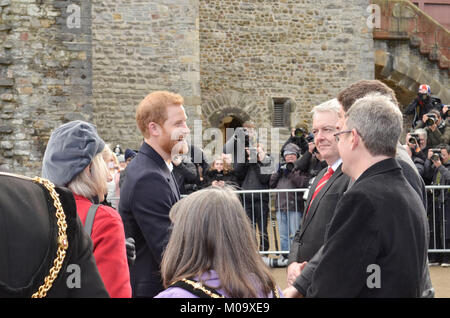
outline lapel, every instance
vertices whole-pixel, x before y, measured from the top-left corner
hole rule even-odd
[[[169,169],[166,163],[163,159],[151,146],[144,142],[139,151],[140,152],[148,157],[153,161],[154,161],[156,165],[159,169],[161,174],[167,181],[171,189],[173,194],[177,202],[180,198],[180,194],[178,185],[175,178],[173,174]]]
[[[316,212],[321,199],[327,192],[333,184],[343,173],[341,169],[342,163],[338,168],[333,174],[322,189],[316,196],[308,212],[304,218],[303,223],[301,227],[300,238],[306,229],[310,223]],[[312,185],[308,195],[307,203],[305,207],[308,207],[311,200],[312,195],[316,187],[318,182],[326,172],[328,168],[324,168],[321,172],[316,178],[316,179]]]

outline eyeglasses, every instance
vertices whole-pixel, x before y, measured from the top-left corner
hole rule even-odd
[[[347,133],[351,133],[353,131],[351,130],[344,130],[346,131],[341,131],[334,134],[333,135],[335,138],[336,142],[339,142],[339,135]]]

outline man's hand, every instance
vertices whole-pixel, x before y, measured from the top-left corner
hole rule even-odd
[[[178,166],[182,161],[182,156],[178,155],[175,155],[172,160],[172,163],[176,166]]]
[[[432,157],[433,153],[432,149],[429,149],[428,152],[428,157],[427,155],[428,160],[431,160],[431,155]]]
[[[313,142],[309,142],[308,145],[308,153],[309,151],[312,155],[315,147],[315,143]]]
[[[283,290],[283,293],[284,297],[289,298],[302,298],[304,297],[296,288],[292,286],[288,286],[287,288]]]
[[[296,279],[301,273],[301,272],[304,268],[306,266],[307,262],[300,263],[296,262],[292,262],[287,268],[287,280],[288,286],[292,286],[292,285]]]
[[[264,146],[260,143],[258,143],[257,146],[257,153],[258,161],[263,161],[266,155],[265,151],[264,150]]]

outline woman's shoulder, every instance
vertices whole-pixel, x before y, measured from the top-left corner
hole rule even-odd
[[[170,287],[165,290],[161,292],[153,298],[197,298],[199,297],[182,288],[178,287]]]

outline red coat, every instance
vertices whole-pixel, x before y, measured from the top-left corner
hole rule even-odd
[[[100,275],[111,298],[130,298],[132,293],[130,282],[130,277],[126,253],[124,228],[122,220],[118,212],[109,206],[100,205],[96,213],[93,225],[91,238],[93,242],[93,252]],[[87,214],[92,202],[84,197],[74,194],[78,214],[84,226]]]

